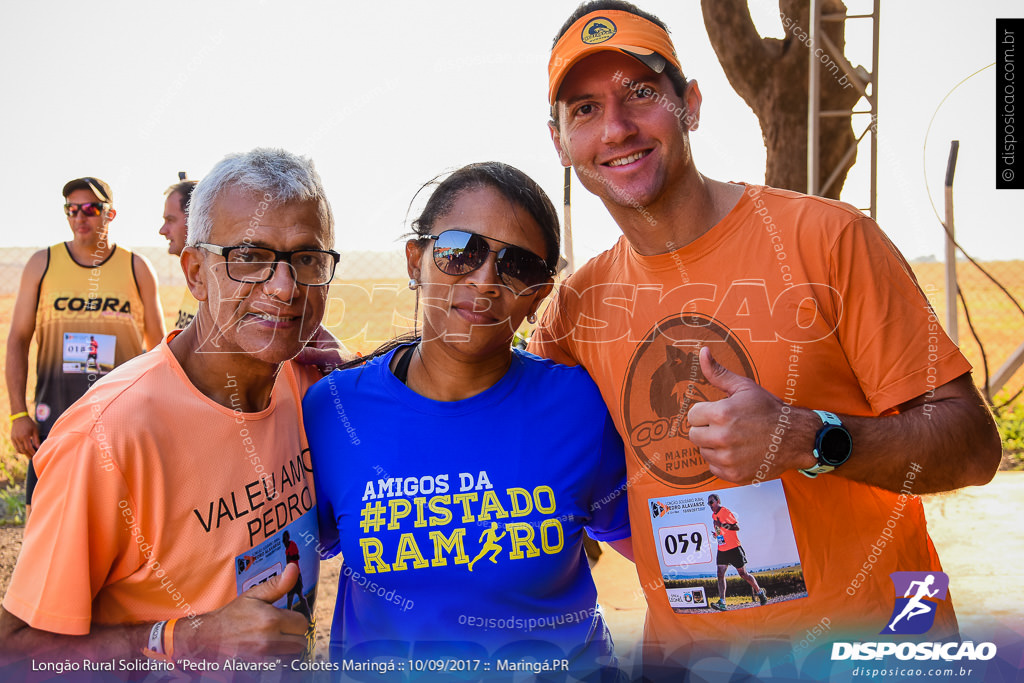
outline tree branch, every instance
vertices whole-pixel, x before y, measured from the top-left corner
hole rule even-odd
[[[764,86],[770,75],[772,58],[753,23],[746,0],[701,0],[702,14],[708,36],[729,81],[738,94],[753,108],[759,92]]]

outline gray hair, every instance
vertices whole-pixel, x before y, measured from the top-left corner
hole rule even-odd
[[[237,187],[263,197],[265,201],[285,202],[300,201],[319,201],[322,221],[328,232],[328,246],[334,248],[334,218],[320,178],[311,159],[299,156],[279,148],[256,148],[249,152],[230,154],[218,163],[196,186],[189,201],[187,247],[208,241],[213,228],[212,212],[216,199],[230,187]]]

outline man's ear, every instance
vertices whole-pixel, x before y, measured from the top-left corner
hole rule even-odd
[[[107,224],[115,218],[117,212],[112,206],[106,210],[105,215],[104,224]]]
[[[208,301],[208,285],[206,278],[208,274],[203,268],[203,257],[196,247],[185,247],[180,256],[180,265],[185,276],[187,285],[193,297],[198,301]]]
[[[554,145],[562,166],[569,167],[572,165],[571,160],[564,150],[561,141],[561,135],[558,129],[555,125],[553,121],[549,121],[548,126],[552,141]]]
[[[686,107],[685,123],[687,131],[697,130],[699,125],[700,109],[702,102],[702,96],[697,82],[694,78],[688,81],[686,89],[684,93],[684,103]]]

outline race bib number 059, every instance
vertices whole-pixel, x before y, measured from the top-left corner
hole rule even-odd
[[[661,575],[671,609],[679,614],[712,613],[764,606],[807,596],[801,561],[796,544],[783,485],[778,479],[746,486],[648,500]]]
[[[712,557],[711,545],[709,541],[711,535],[707,524],[690,524],[662,528],[658,530],[661,555],[666,566],[678,566],[696,564],[705,564],[711,561]]]

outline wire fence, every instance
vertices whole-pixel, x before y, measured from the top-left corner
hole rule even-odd
[[[975,383],[984,390],[1024,342],[1024,311],[1020,308],[1024,299],[1024,260],[1009,261],[992,261],[980,263],[988,275],[968,261],[957,261],[957,277],[962,297],[958,309],[959,346],[974,367]],[[930,300],[943,327],[947,329],[945,273],[945,263],[912,263],[921,285]],[[996,409],[1020,402],[1024,385],[1024,366],[1014,372],[1001,387],[993,387],[989,397]]]
[[[404,253],[398,250],[391,252],[348,252],[342,255],[335,278],[330,287],[324,324],[352,350],[364,353],[372,350],[387,340],[412,328],[416,297],[408,288]],[[164,248],[145,247],[132,250],[148,258],[158,278],[167,329],[173,328],[177,318],[177,309],[185,289],[185,280],[177,257],[167,253]],[[5,342],[9,322],[24,265],[37,248],[0,248],[0,323],[3,327],[0,338]]]
[[[343,252],[335,279],[331,286],[324,324],[352,350],[367,353],[390,338],[412,329],[415,296],[408,288],[404,253],[397,250],[389,252]],[[958,265],[959,284],[967,309],[959,308],[959,345],[974,367],[975,382],[982,388],[1024,341],[1024,314],[1005,292],[969,262],[961,261]],[[161,295],[169,328],[173,325],[185,283],[177,257],[167,254],[163,248],[145,247],[136,250],[151,261],[161,285]],[[6,342],[7,326],[23,267],[36,248],[1,248],[0,253],[0,321],[3,325],[0,338]],[[917,262],[911,264],[942,325],[946,328],[944,264],[940,262]],[[1024,261],[987,261],[981,265],[1019,302],[1024,300]],[[1024,386],[1023,366],[991,397],[996,406],[1021,401],[1021,390]]]
[[[336,280],[370,280],[407,281],[405,258],[401,250],[385,252],[347,252],[343,254],[336,273]],[[21,273],[30,256],[41,247],[0,247],[0,295],[14,295],[17,291]],[[147,258],[153,266],[161,286],[184,286],[185,282],[178,257],[170,254],[162,247],[128,247],[133,251]]]

